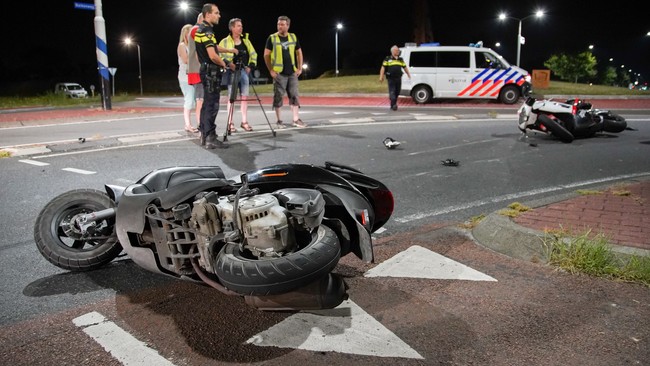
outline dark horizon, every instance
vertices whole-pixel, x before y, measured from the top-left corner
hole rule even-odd
[[[539,7],[531,1],[507,1],[475,4],[445,3],[423,0],[408,2],[389,10],[389,1],[352,1],[344,7],[333,1],[319,2],[317,10],[309,9],[302,2],[288,0],[280,4],[227,1],[216,2],[222,14],[221,23],[216,27],[217,39],[226,36],[228,19],[240,17],[259,55],[258,60],[262,74],[266,74],[262,56],[265,38],[274,31],[277,15],[287,15],[292,19],[290,31],[298,34],[309,69],[307,73],[311,79],[335,67],[335,26],[340,21],[344,27],[339,33],[339,68],[344,74],[346,70],[366,70],[370,73],[378,72],[381,61],[394,43],[400,46],[415,40],[416,31],[427,25],[415,19],[428,20],[431,39],[443,45],[465,45],[481,40],[486,47],[493,48],[511,63],[516,63],[516,42],[518,21],[513,19],[500,22],[497,18],[499,12],[508,11],[509,15],[520,19],[532,14]],[[650,71],[650,24],[627,20],[639,11],[634,1],[619,1],[616,6],[579,1],[570,3],[550,0],[543,7],[547,15],[539,21],[533,17],[522,20],[522,31],[527,42],[521,47],[521,66],[528,71],[544,68],[543,63],[554,53],[578,54],[594,44],[593,52],[602,67],[613,56],[613,66],[623,65],[646,78]],[[13,18],[3,24],[15,34],[17,29],[46,30],[36,43],[33,36],[13,43],[10,51],[3,54],[0,81],[5,85],[69,81],[79,82],[87,86],[97,80],[93,11],[75,9],[72,1],[39,3],[26,19]],[[192,9],[186,14],[180,11],[175,0],[161,3],[150,1],[131,2],[103,0],[103,13],[106,26],[109,66],[117,68],[116,85],[137,85],[138,63],[136,47],[123,45],[123,37],[130,36],[140,45],[143,80],[145,84],[153,82],[152,77],[176,79],[177,61],[175,51],[180,29],[185,23],[193,23],[203,2],[191,2]],[[428,16],[418,7],[418,3],[428,4]]]

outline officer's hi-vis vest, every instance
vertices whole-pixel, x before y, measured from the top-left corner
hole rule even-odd
[[[282,72],[284,66],[283,62],[283,58],[282,45],[278,33],[271,34],[271,41],[273,47],[271,53],[271,60],[272,66],[274,71],[278,73]],[[289,51],[294,73],[297,69],[295,58],[295,48],[297,39],[295,34],[291,33],[288,33],[288,43]]]

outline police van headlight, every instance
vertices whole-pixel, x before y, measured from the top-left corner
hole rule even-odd
[[[530,75],[531,74],[527,74],[524,78],[525,81],[530,83],[532,79]]]

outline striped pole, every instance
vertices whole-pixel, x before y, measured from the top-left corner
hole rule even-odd
[[[105,22],[102,12],[102,5],[101,0],[94,0],[95,6],[95,15],[94,22],[96,45],[96,51],[100,80],[102,99],[102,105],[104,110],[111,110],[111,99],[109,90],[110,88],[110,78],[106,39]]]

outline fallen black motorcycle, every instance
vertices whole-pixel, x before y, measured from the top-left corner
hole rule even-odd
[[[619,133],[627,128],[627,121],[619,115],[607,110],[593,109],[592,104],[576,98],[570,99],[563,103],[545,99],[539,100],[532,96],[528,96],[518,111],[518,127],[524,134],[528,130],[536,131],[555,136],[563,142],[570,143],[575,139],[591,137],[600,132]]]
[[[34,234],[38,250],[48,261],[61,268],[72,271],[85,271],[97,269],[117,258],[123,251],[138,265],[150,271],[209,285],[227,295],[242,296],[247,304],[262,310],[297,310],[334,308],[347,298],[346,286],[341,277],[332,272],[341,257],[351,253],[368,263],[373,261],[372,233],[385,224],[392,214],[394,205],[393,195],[385,185],[353,168],[328,162],[322,167],[303,164],[287,164],[271,166],[241,175],[241,182],[227,179],[219,166],[173,167],[154,170],[127,187],[105,185],[105,192],[92,189],[80,189],[61,194],[46,205],[37,217]]]

